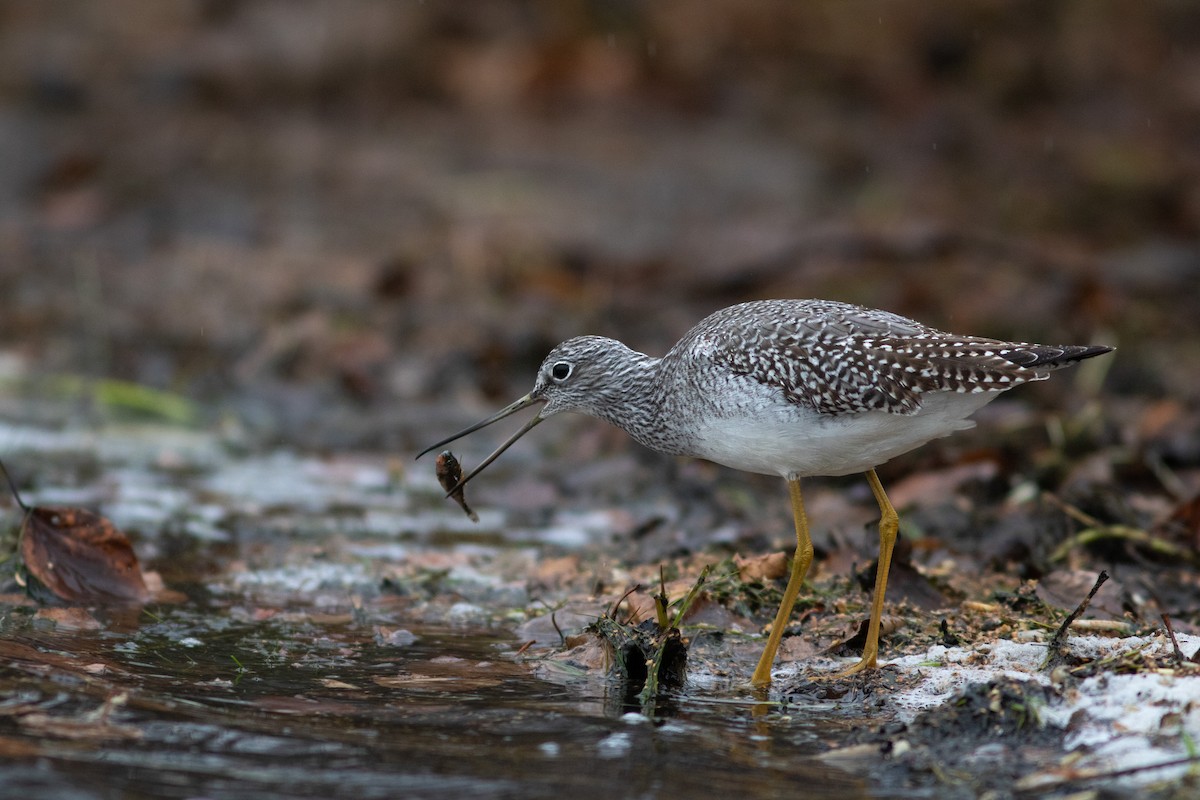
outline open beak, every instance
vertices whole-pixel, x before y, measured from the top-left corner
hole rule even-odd
[[[417,459],[429,452],[498,421],[534,404],[545,401],[540,398],[534,397],[531,392],[489,417],[422,450],[417,456]],[[520,438],[545,419],[540,414],[535,416],[514,434],[498,447],[456,485],[447,496],[460,488],[489,465]]]

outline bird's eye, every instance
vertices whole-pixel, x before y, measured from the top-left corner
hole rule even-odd
[[[551,369],[551,376],[557,381],[562,381],[567,379],[570,375],[572,371],[572,365],[567,362],[556,362]]]

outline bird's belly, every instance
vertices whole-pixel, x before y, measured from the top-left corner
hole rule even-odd
[[[922,410],[915,415],[905,416],[876,411],[834,416],[825,415],[794,405],[772,407],[745,414],[698,420],[690,450],[692,455],[739,470],[786,477],[835,476],[865,471],[934,439],[974,426],[974,422],[965,418],[995,397],[999,391],[973,394],[940,393],[924,396]]]

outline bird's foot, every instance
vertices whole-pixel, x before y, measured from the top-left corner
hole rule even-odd
[[[865,654],[859,662],[843,670],[832,673],[825,674],[818,677],[814,676],[814,679],[821,680],[838,680],[850,677],[865,672],[873,671],[879,668],[877,661],[877,653]]]

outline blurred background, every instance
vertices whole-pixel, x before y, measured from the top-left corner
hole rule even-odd
[[[0,10],[0,377],[7,386],[0,413],[58,419],[69,414],[143,413],[237,422],[267,440],[321,448],[375,447],[408,454],[437,431],[523,394],[548,347],[573,334],[602,332],[657,355],[708,311],[754,297],[827,297],[883,307],[949,329],[1004,338],[1119,344],[1105,390],[1157,408],[1157,426],[1189,419],[1200,398],[1198,328],[1200,273],[1200,10],[1192,2],[816,2],[528,0],[481,3],[112,0],[104,3],[7,0]],[[1071,382],[1043,389],[1061,404]],[[87,385],[109,388],[99,404]]]

